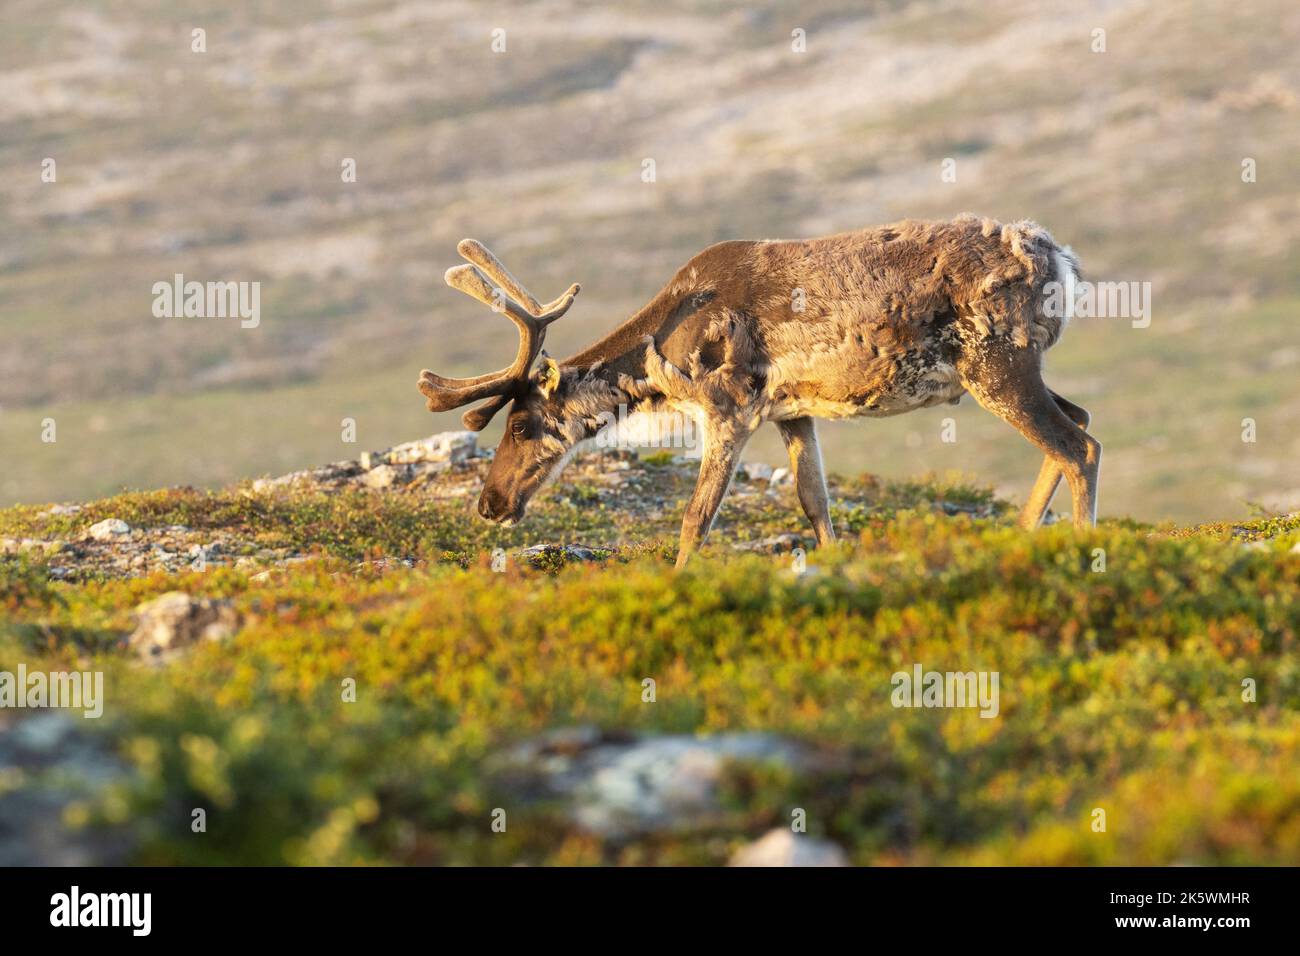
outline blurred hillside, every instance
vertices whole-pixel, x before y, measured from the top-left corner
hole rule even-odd
[[[1152,325],[1136,330],[1123,320],[1078,320],[1047,361],[1052,387],[1091,409],[1105,448],[1101,511],[1150,519],[1234,518],[1255,502],[1274,509],[1300,509],[1300,373],[1297,156],[1300,140],[1300,9],[1291,3],[940,2],[657,3],[249,2],[7,0],[0,40],[0,503],[85,498],[125,486],[206,485],[340,458],[455,425],[452,415],[431,422],[414,385],[420,367],[465,374],[499,366],[515,347],[509,325],[441,283],[461,236],[481,237],[544,299],[576,280],[585,287],[577,306],[550,334],[551,352],[567,354],[637,309],[693,253],[719,238],[811,236],[911,216],[946,216],[968,210],[1004,219],[1035,218],[1078,252],[1089,278],[1152,282]],[[828,466],[897,475],[962,468],[1019,497],[1037,473],[1038,454],[969,400],[895,419],[826,426]],[[194,280],[261,280],[261,326],[243,330],[236,319],[154,319],[151,286],[179,272]],[[779,460],[775,431],[767,429],[747,457]],[[358,446],[341,442],[341,419],[357,420]],[[940,441],[942,419],[957,418],[957,443]],[[206,53],[191,52],[192,29],[206,30]],[[957,182],[940,180],[943,159],[956,159]],[[57,161],[57,182],[41,182],[44,158]],[[1257,182],[1242,182],[1242,159],[1256,160]],[[1259,440],[1242,442],[1242,419],[1254,419]],[[793,29],[806,30],[807,52],[791,50]],[[343,160],[356,160],[357,182],[341,181]],[[1092,52],[1094,28],[1106,30],[1106,53]],[[40,441],[45,418],[57,424],[57,442]],[[506,52],[490,48],[496,28],[505,29]],[[642,182],[643,160],[655,160],[655,182]]]

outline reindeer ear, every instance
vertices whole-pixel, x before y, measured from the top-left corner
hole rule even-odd
[[[558,364],[543,352],[541,356],[544,364],[538,369],[538,387],[543,398],[550,399],[561,383],[561,374]]]

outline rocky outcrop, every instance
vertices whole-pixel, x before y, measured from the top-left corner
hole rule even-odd
[[[745,768],[776,771],[795,777],[820,778],[842,766],[842,757],[775,734],[760,732],[729,732],[705,736],[621,734],[586,725],[553,729],[491,757],[485,766],[496,785],[527,803],[555,808],[575,827],[613,844],[657,837],[727,831],[748,822],[729,813],[721,798],[727,772]],[[732,853],[729,866],[846,866],[850,864],[842,848],[826,840],[795,833],[787,827],[777,828]]]
[[[115,518],[108,518],[93,525],[87,530],[86,535],[91,540],[103,542],[110,542],[118,540],[130,535],[132,529],[125,521]]]
[[[495,770],[514,792],[531,794],[533,798],[561,802],[574,825],[615,841],[640,835],[700,829],[717,823],[722,817],[718,788],[729,763],[776,766],[797,772],[812,771],[819,759],[801,744],[767,733],[726,733],[703,737],[682,735],[640,736],[610,734],[588,726],[556,730],[521,744],[495,759]]]
[[[362,452],[358,459],[337,462],[314,469],[294,472],[274,478],[263,478],[252,482],[252,490],[260,493],[288,487],[314,486],[329,489],[337,489],[351,486],[381,490],[409,485],[416,485],[477,459],[485,459],[491,456],[481,454],[477,444],[477,434],[468,430],[439,433],[422,439],[400,444],[386,450]]]
[[[141,657],[152,662],[164,662],[185,649],[202,641],[223,639],[232,635],[240,625],[239,616],[229,601],[193,597],[183,592],[173,590],[141,605],[136,609],[137,625],[127,641],[130,648]]]
[[[432,463],[459,463],[478,456],[477,433],[472,431],[454,431],[435,434],[429,437],[401,444],[381,452],[364,452],[358,461],[363,469],[371,469],[383,464],[394,465]]]
[[[546,560],[581,561],[599,561],[615,553],[612,548],[594,548],[575,543],[567,544],[541,544],[528,547],[515,552],[516,559],[536,564]]]

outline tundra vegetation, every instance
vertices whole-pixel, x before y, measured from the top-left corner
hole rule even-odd
[[[28,505],[0,511],[0,536],[12,544],[0,562],[0,668],[104,670],[103,717],[61,716],[79,747],[118,768],[71,790],[39,758],[0,765],[0,825],[33,827],[14,808],[45,806],[44,826],[127,862],[167,864],[715,864],[804,811],[808,837],[837,844],[854,864],[1279,864],[1300,861],[1300,553],[1300,516],[1183,528],[1104,519],[1095,529],[1016,529],[1013,508],[963,479],[831,478],[837,544],[807,551],[802,574],[789,553],[769,553],[776,537],[805,531],[791,486],[739,478],[706,548],[681,572],[672,572],[676,533],[694,469],[663,456],[580,459],[534,503],[528,522],[503,530],[472,515],[469,495],[446,497],[449,477],[382,490],[286,486],[132,492],[67,510]],[[806,759],[726,759],[707,813],[685,813],[653,827],[591,826],[562,795],[505,769],[501,758],[542,739],[559,755],[584,731],[608,740],[760,733],[800,748]],[[141,605],[176,590],[230,609],[239,623],[220,639],[200,641],[163,663],[143,662],[128,644]],[[138,535],[183,526],[197,540],[227,542],[205,567],[123,573],[89,562],[88,530],[116,518]],[[1000,712],[891,706],[891,675],[919,663],[928,670],[999,672]],[[0,710],[0,757],[24,728],[50,716]],[[542,542],[583,542],[590,551],[532,551],[518,549]]]

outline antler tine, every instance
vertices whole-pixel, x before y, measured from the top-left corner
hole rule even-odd
[[[427,398],[430,411],[446,411],[487,397],[492,400],[462,416],[466,426],[480,431],[495,413],[508,402],[516,387],[526,379],[532,363],[541,350],[547,327],[570,308],[580,288],[576,283],[555,300],[545,305],[540,304],[488,249],[476,240],[467,239],[458,244],[458,251],[471,263],[447,270],[444,278],[447,284],[507,315],[519,330],[520,340],[515,359],[510,365],[493,373],[465,378],[448,378],[424,369],[418,387]]]
[[[457,245],[458,252],[469,262],[477,266],[490,278],[498,283],[500,287],[536,317],[546,317],[547,324],[562,316],[582,287],[575,282],[565,293],[543,306],[485,245],[474,239],[464,239]]]
[[[561,296],[542,307],[542,314],[536,316],[538,322],[544,326],[563,316],[568,311],[581,288],[578,283],[574,283]]]
[[[445,275],[445,281],[451,286],[490,306],[495,310],[502,309],[520,331],[519,349],[514,363],[502,372],[518,377],[526,373],[540,349],[546,323],[538,316],[527,311],[509,295],[500,295],[475,265],[465,265],[449,269]]]
[[[515,359],[510,365],[495,372],[468,378],[448,378],[427,370],[422,371],[418,388],[426,396],[429,411],[445,411],[486,398],[498,399],[493,404],[494,411],[504,404],[502,400],[525,377],[532,362],[540,350],[547,323],[557,316],[536,316],[528,312],[510,297],[501,295],[474,265],[463,265],[448,270],[444,278],[449,285],[494,308],[503,310],[519,330],[520,340]],[[487,423],[484,417],[479,428]]]
[[[458,243],[457,249],[461,256],[479,268],[533,315],[539,315],[544,311],[539,302],[482,243],[474,239],[467,238]]]

